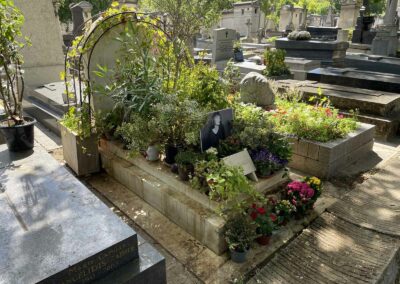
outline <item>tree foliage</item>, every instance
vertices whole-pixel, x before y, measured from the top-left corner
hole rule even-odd
[[[67,23],[72,20],[72,17],[71,12],[69,7],[71,4],[75,4],[81,2],[81,0],[61,0],[60,3],[61,4],[58,12],[59,14],[59,18],[62,23]],[[98,13],[107,9],[110,5],[112,1],[113,0],[85,0],[88,2],[92,4],[93,6],[92,15],[96,15]]]

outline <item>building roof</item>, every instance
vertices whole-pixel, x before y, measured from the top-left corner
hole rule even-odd
[[[259,1],[257,0],[253,0],[255,1],[238,2],[233,3],[233,6],[259,6]]]

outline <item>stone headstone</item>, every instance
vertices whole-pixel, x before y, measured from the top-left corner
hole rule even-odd
[[[258,181],[257,177],[255,173],[256,172],[256,168],[246,148],[242,151],[234,154],[223,158],[223,162],[227,165],[230,166],[241,167],[243,170],[243,174],[248,177],[254,181]]]
[[[218,29],[214,29],[213,34],[212,57],[212,63],[223,60],[227,60],[233,57],[233,44],[236,39],[236,31],[232,29],[220,28]]]
[[[372,43],[372,47],[371,49],[372,53],[377,55],[394,56],[396,55],[398,42],[398,28],[399,30],[397,14],[396,8],[397,9],[398,0],[388,0],[386,11],[384,19],[384,24],[379,27],[376,35]]]
[[[24,58],[24,63],[23,68],[25,71],[25,84],[32,86],[40,86],[52,82],[59,81],[59,73],[64,70],[64,56],[62,47],[63,43],[60,24],[56,12],[51,0],[15,0],[14,3],[21,11],[25,18],[25,22],[22,28],[22,32],[24,36],[28,36],[32,42],[32,46],[25,47],[22,51]]]
[[[253,103],[257,105],[262,107],[269,106],[273,105],[275,101],[275,96],[269,81],[268,81],[266,77],[256,72],[250,72],[243,78],[240,84],[241,101],[245,103]]]
[[[338,27],[342,29],[353,29],[355,26],[357,18],[359,13],[360,5],[358,1],[354,0],[342,0],[341,2],[341,6],[340,15],[338,23]]]
[[[73,26],[73,35],[77,36],[82,34],[85,25],[84,24],[87,20],[91,18],[91,12],[93,8],[93,5],[86,1],[83,1],[76,4],[71,4],[70,7],[71,12],[72,16]]]

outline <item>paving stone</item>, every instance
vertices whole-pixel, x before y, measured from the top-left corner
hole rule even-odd
[[[285,248],[278,252],[276,256],[247,283],[366,283],[379,283],[383,279],[389,280],[393,278],[384,278],[386,267],[397,261],[396,257],[399,257],[400,241],[391,237],[361,228],[337,217],[330,213],[323,213],[309,228],[305,230]]]

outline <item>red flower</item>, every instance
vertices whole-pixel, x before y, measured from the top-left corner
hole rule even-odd
[[[274,222],[277,220],[277,216],[275,214],[271,213],[270,216],[271,221]]]
[[[258,212],[252,212],[250,215],[250,217],[253,219],[251,220],[255,220],[256,219],[258,214],[256,213]]]
[[[262,207],[258,208],[257,209],[258,213],[264,215],[266,212],[264,208]]]
[[[254,209],[256,209],[256,204],[254,202],[252,205],[253,210]]]
[[[328,116],[332,116],[332,112],[331,109],[327,108],[325,111],[327,115]]]

